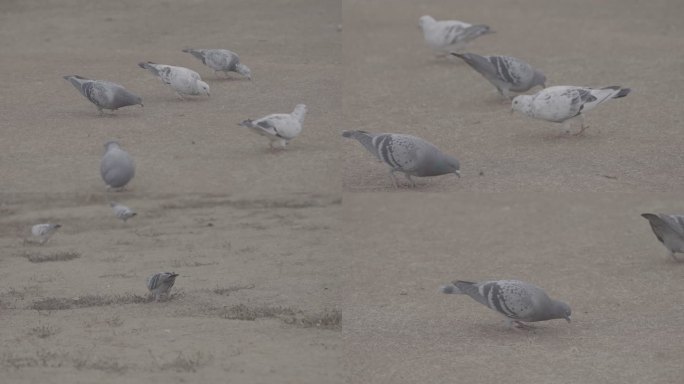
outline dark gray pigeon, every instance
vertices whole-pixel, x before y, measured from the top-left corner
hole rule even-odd
[[[411,176],[423,177],[450,174],[455,174],[460,177],[460,165],[457,159],[443,153],[434,145],[420,138],[411,135],[387,133],[375,134],[359,130],[343,131],[342,136],[348,138],[353,138],[360,142],[368,151],[390,167],[390,173],[395,187],[398,186],[394,172],[400,172],[404,174],[414,188],[415,184]]]
[[[127,152],[120,148],[119,142],[114,141],[105,142],[105,152],[101,160],[101,176],[107,186],[107,189],[123,189],[135,175],[135,167],[133,159]]]
[[[451,55],[456,56],[462,59],[470,66],[496,87],[501,96],[508,99],[512,97],[511,92],[525,92],[538,85],[545,89],[546,78],[544,74],[537,70],[527,63],[514,57],[502,56],[482,56],[470,53],[465,53],[461,54],[453,52]]]
[[[152,275],[147,279],[147,286],[149,291],[151,292],[155,299],[155,301],[159,301],[163,297],[168,298],[170,290],[174,284],[176,278],[178,274],[171,272],[160,272]]]
[[[659,241],[667,248],[670,253],[670,256],[676,261],[680,261],[675,257],[675,253],[684,253],[684,215],[675,215],[659,214],[645,213],[640,215],[648,220],[654,233]]]
[[[92,80],[76,75],[72,75],[62,77],[67,80],[84,96],[97,107],[99,112],[102,114],[104,109],[113,111],[126,106],[137,105],[143,106],[142,98],[130,92],[120,85],[112,82],[101,80]]]
[[[230,50],[222,49],[183,49],[182,51],[191,54],[203,63],[214,70],[217,75],[220,71],[227,75],[227,72],[236,72],[252,80],[251,70],[245,65],[240,63],[240,59],[238,55]]]
[[[527,327],[523,322],[535,322],[556,319],[566,319],[569,323],[571,319],[571,310],[567,303],[551,299],[541,288],[529,283],[515,280],[496,280],[479,282],[455,281],[441,288],[442,292],[448,294],[466,294],[478,302],[492,309],[505,316],[509,327],[515,323],[518,327]]]

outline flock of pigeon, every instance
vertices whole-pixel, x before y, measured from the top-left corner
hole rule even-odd
[[[525,92],[539,85],[543,89],[534,95],[519,95],[512,98],[512,109],[530,117],[561,123],[577,117],[608,100],[626,96],[631,89],[613,86],[597,89],[574,86],[553,86],[547,88],[545,75],[520,59],[506,56],[482,56],[470,53],[458,53],[469,41],[492,32],[487,25],[473,25],[455,20],[437,21],[429,16],[422,16],[419,24],[423,32],[426,43],[440,55],[449,54],[460,58],[495,86],[500,95],[509,100],[513,93]],[[510,326],[527,327],[524,323],[555,319],[571,320],[571,310],[568,304],[552,299],[540,288],[528,283],[515,280],[499,280],[478,282],[455,281],[441,289],[444,294],[465,294],[505,316]],[[435,145],[412,135],[387,133],[377,134],[356,130],[342,132],[343,137],[355,139],[379,160],[387,164],[395,187],[399,186],[394,173],[403,173],[410,183],[415,186],[412,176],[422,177],[454,174],[460,177],[460,165],[457,159],[441,152]],[[238,124],[269,138],[271,148],[283,148],[300,133],[307,108],[299,103],[291,114],[274,114],[255,120],[248,119]],[[115,83],[73,75],[64,77],[101,111],[142,104],[141,98]],[[198,73],[187,68],[142,61],[139,66],[150,71],[173,90],[180,99],[185,95],[210,95],[210,88]],[[124,188],[135,175],[134,159],[115,141],[105,143],[105,152],[101,161],[101,175],[108,190]],[[684,253],[684,216],[646,213],[641,216],[648,219],[655,235],[676,261],[675,253]],[[222,49],[184,49],[183,52],[190,53],[218,73],[236,72],[251,80],[252,76],[249,68],[241,63],[236,53]],[[178,274],[171,272],[158,272],[147,278],[147,286],[156,301],[167,296]],[[39,244],[45,244],[61,225],[57,224],[39,224],[32,227],[32,234]],[[115,215],[124,222],[137,214],[120,203],[110,202]],[[583,122],[579,134],[587,128]]]
[[[85,97],[96,106],[102,116],[105,110],[114,111],[120,108],[138,105],[143,106],[142,98],[116,83],[103,80],[93,80],[77,75],[63,76]],[[238,124],[260,135],[269,138],[271,149],[280,148],[285,149],[288,143],[300,134],[307,109],[306,105],[299,103],[291,114],[280,113],[268,115],[262,118],[245,120]],[[188,68],[148,62],[138,63],[140,67],[149,71],[172,89],[180,100],[184,100],[184,96],[210,96],[210,86],[202,80],[198,73]],[[131,155],[123,149],[118,141],[108,141],[105,145],[105,151],[100,164],[100,172],[108,192],[112,190],[123,190],[133,178],[135,174],[135,164]],[[240,62],[239,56],[230,50],[220,49],[183,49],[183,52],[189,53],[213,70],[217,76],[221,73],[235,72],[252,81],[252,75],[250,68]],[[178,274],[171,272],[158,272],[147,278],[147,286],[156,301],[168,296]],[[61,226],[60,224],[45,223],[32,226],[31,237],[26,242],[44,245]],[[110,205],[116,217],[124,222],[137,215],[134,211],[122,204],[111,200]]]
[[[474,25],[455,20],[438,21],[427,15],[420,18],[419,23],[426,43],[440,56],[450,55],[461,59],[493,85],[504,99],[511,104],[512,110],[533,118],[559,123],[564,123],[578,117],[582,122],[577,136],[586,130],[582,115],[608,100],[624,97],[630,93],[630,89],[617,86],[612,86],[596,89],[577,86],[546,86],[547,79],[543,73],[522,60],[507,56],[483,56],[471,53],[458,53],[473,39],[493,32],[488,25]],[[504,316],[509,327],[528,328],[525,323],[556,319],[571,320],[571,310],[568,304],[551,298],[540,288],[530,283],[514,280],[495,280],[478,282],[456,281],[441,288],[441,292],[448,294],[464,294]],[[416,187],[412,176],[423,177],[454,174],[460,177],[460,165],[457,159],[442,152],[434,145],[418,137],[405,134],[386,133],[376,134],[364,131],[343,131],[342,136],[355,139],[380,161],[388,165],[394,186],[399,187],[395,173],[403,173],[411,185]],[[676,251],[684,253],[684,216],[657,214],[643,214],[649,221],[658,240],[665,245],[674,259]],[[539,85],[543,89],[533,95],[513,95],[527,91]]]

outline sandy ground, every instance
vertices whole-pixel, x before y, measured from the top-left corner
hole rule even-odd
[[[0,39],[6,53],[0,63],[2,131],[0,146],[0,321],[0,368],[7,383],[173,382],[302,383],[335,383],[343,381],[340,357],[340,279],[336,279],[340,252],[337,245],[340,196],[336,122],[340,115],[340,4],[335,1],[147,1],[4,1],[0,3]],[[137,171],[128,191],[112,197],[140,213],[126,224],[116,220],[107,204],[98,168],[104,141],[117,138],[136,160]],[[310,106],[303,133],[284,153],[268,151],[268,141],[237,126],[239,121],[277,112],[290,112],[298,102]],[[128,107],[104,117],[61,76],[71,74],[118,82],[143,97],[145,107]],[[212,97],[178,101],[172,91],[136,64],[144,60],[186,66],[199,72],[212,88]],[[216,78],[213,72],[181,49],[188,47],[233,49],[253,71],[255,81]],[[163,269],[179,273],[170,302],[156,303],[146,301],[145,277]],[[56,221],[64,226],[46,246],[24,246],[21,240],[33,223]],[[69,261],[31,262],[29,258],[62,257],[67,253],[78,257]]]
[[[681,293],[684,263],[675,263],[652,233],[647,221],[639,216],[644,211],[684,212],[679,195],[549,193],[480,195],[472,193],[461,193],[450,196],[442,194],[349,194],[344,200],[350,267],[345,279],[343,336],[347,367],[352,367],[353,383],[447,383],[464,382],[591,383],[679,383],[684,373],[684,297]],[[544,288],[552,296],[572,305],[573,323],[557,320],[538,324],[532,332],[506,329],[504,318],[466,296],[439,294],[438,287],[455,279],[474,280],[510,278],[530,281]]]
[[[599,1],[581,0],[550,2],[544,0],[502,1],[396,0],[351,0],[343,2],[345,74],[345,129],[414,134],[434,143],[461,161],[463,178],[443,177],[422,180],[420,191],[670,191],[682,185],[684,175],[681,92],[684,81],[684,28],[680,21],[684,11],[684,2],[663,0],[644,2],[614,0]],[[425,13],[440,19],[451,18],[490,25],[497,33],[479,38],[468,48],[473,53],[511,55],[522,59],[545,72],[549,85],[622,86],[633,88],[633,93],[626,98],[607,103],[587,114],[586,121],[591,127],[582,138],[564,135],[559,125],[510,114],[510,104],[503,104],[494,87],[464,63],[437,60],[423,41],[417,19]],[[344,146],[343,182],[347,191],[384,191],[393,189],[385,165],[374,161],[357,142],[349,141]]]

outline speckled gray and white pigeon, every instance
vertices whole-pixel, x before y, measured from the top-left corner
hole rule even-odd
[[[101,160],[101,165],[100,169],[102,178],[108,189],[121,189],[125,187],[135,175],[135,165],[133,159],[127,152],[122,149],[117,141],[110,141],[105,144],[105,152]]]
[[[538,85],[545,89],[546,76],[543,73],[535,69],[527,63],[517,58],[506,56],[482,56],[471,53],[466,53],[460,54],[455,52],[450,54],[456,56],[462,59],[471,67],[479,73],[493,85],[494,85],[502,97],[508,98],[512,97],[511,92],[525,92]]]
[[[390,175],[396,188],[398,184],[394,172],[402,172],[415,188],[415,183],[411,176],[423,177],[450,174],[455,174],[460,177],[460,165],[457,159],[443,153],[434,145],[420,138],[411,135],[387,133],[375,134],[358,130],[352,130],[341,133],[343,137],[356,139],[372,154],[390,167]]]
[[[556,319],[566,319],[569,323],[571,319],[571,310],[567,303],[551,299],[541,288],[529,283],[515,280],[496,280],[479,282],[455,281],[441,288],[443,293],[452,294],[466,294],[478,302],[496,311],[506,317],[509,327],[513,324],[524,327],[524,322],[535,322]]]
[[[667,248],[670,253],[670,256],[676,261],[680,261],[675,257],[675,253],[684,253],[684,215],[675,215],[661,214],[645,213],[640,215],[648,220],[654,233],[659,241]]]
[[[116,217],[125,222],[130,218],[136,216],[137,214],[128,207],[123,205],[116,202],[111,202],[110,205],[115,213]]]
[[[430,47],[440,55],[453,51],[457,51],[465,47],[471,41],[485,34],[492,33],[489,26],[483,24],[475,25],[456,20],[445,20],[437,21],[432,16],[424,15],[419,20],[419,26],[422,30],[425,41]]]
[[[168,298],[169,292],[173,285],[178,274],[171,272],[161,272],[151,275],[147,280],[147,286],[149,291],[151,292],[155,299],[155,301],[159,301],[162,298]]]
[[[236,72],[252,80],[251,70],[245,65],[241,63],[238,55],[230,50],[222,49],[183,49],[182,51],[191,54],[203,63],[214,70],[217,75],[220,71],[227,75],[227,72]]]
[[[138,64],[141,68],[146,69],[159,78],[165,84],[170,86],[176,93],[179,98],[183,100],[183,95],[203,95],[210,96],[210,87],[206,82],[202,81],[200,75],[196,72],[188,68],[155,63],[149,62],[141,62]]]
[[[97,107],[99,112],[102,114],[104,109],[113,111],[126,106],[137,105],[143,106],[142,98],[130,92],[120,85],[112,82],[101,80],[92,80],[76,75],[72,75],[62,77],[67,80],[85,97]]]
[[[597,89],[574,86],[554,86],[544,89],[533,95],[518,95],[512,101],[512,109],[520,112],[530,117],[558,123],[562,123],[578,116],[582,122],[581,130],[576,134],[581,134],[586,128],[583,119],[583,113],[589,111],[608,100],[627,96],[632,90],[618,86],[613,86]]]
[[[295,138],[301,133],[304,119],[307,113],[307,108],[305,104],[297,104],[293,112],[288,114],[284,113],[271,114],[254,120],[250,119],[245,120],[237,125],[243,126],[262,136],[269,138],[270,142],[269,144],[271,148],[279,147],[285,149],[289,142]]]
[[[38,243],[42,245],[46,243],[50,239],[57,229],[61,228],[61,224],[44,223],[42,224],[37,224],[32,226],[31,233],[35,239],[37,239]]]

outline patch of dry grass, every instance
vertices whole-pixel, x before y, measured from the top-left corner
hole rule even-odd
[[[342,313],[336,309],[328,310],[315,314],[306,314],[300,310],[297,310],[289,307],[273,306],[264,306],[250,307],[244,304],[240,304],[224,308],[219,317],[232,320],[238,320],[253,321],[262,318],[276,318],[287,324],[293,325],[304,328],[315,328],[331,330],[341,330]]]
[[[202,353],[198,351],[194,354],[190,356],[185,356],[181,351],[176,358],[168,362],[162,364],[158,367],[163,371],[172,370],[176,372],[196,372],[198,368],[206,364],[211,360],[211,356],[206,356]]]
[[[63,310],[75,308],[79,308],[96,307],[112,305],[131,304],[145,303],[152,302],[153,298],[147,295],[143,296],[135,294],[125,294],[121,295],[88,295],[76,298],[46,298],[32,302],[30,309],[41,310]]]
[[[260,318],[273,318],[282,316],[293,317],[296,315],[296,311],[292,308],[276,306],[272,307],[267,306],[253,307],[249,307],[244,304],[238,304],[224,309],[223,313],[221,313],[221,317],[232,320],[242,320],[253,321]]]
[[[33,336],[44,339],[54,335],[60,332],[60,329],[50,325],[39,325],[29,330],[28,335]]]
[[[223,295],[227,296],[234,292],[241,291],[239,290],[251,289],[255,288],[255,284],[251,284],[247,285],[241,285],[231,286],[223,288],[217,287],[212,290],[212,292],[219,295]]]
[[[29,262],[36,263],[48,262],[63,261],[67,261],[82,257],[81,256],[81,253],[73,251],[63,251],[45,255],[37,253],[33,253],[25,252],[22,256],[27,258]]]

